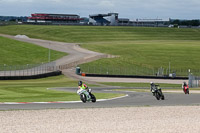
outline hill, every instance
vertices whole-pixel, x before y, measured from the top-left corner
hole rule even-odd
[[[25,25],[16,25],[14,26],[4,26],[0,27],[0,33],[15,35],[18,34],[24,34],[30,37],[51,40],[67,42],[72,42],[81,43],[82,47],[95,51],[116,55],[119,55],[119,58],[109,59],[103,59],[90,63],[85,64],[81,66],[84,71],[88,71],[88,69],[97,69],[105,72],[109,69],[119,71],[122,69],[126,71],[126,73],[131,73],[132,68],[136,69],[140,71],[155,71],[162,67],[163,71],[167,73],[170,68],[170,72],[175,71],[173,72],[183,71],[186,76],[188,73],[188,68],[194,71],[198,71],[200,64],[199,60],[200,56],[199,54],[200,48],[200,29],[189,29],[167,28],[159,28],[137,27],[116,27],[86,26],[47,26]],[[140,70],[138,69],[143,68]]]
[[[19,65],[34,64],[38,64],[44,62],[48,62],[49,49],[34,45],[34,44],[27,43],[14,40],[2,37],[0,37],[0,65],[5,65],[3,64],[10,65]],[[63,56],[68,55],[65,53],[59,52],[52,50],[51,51],[51,61],[55,60],[62,57]]]

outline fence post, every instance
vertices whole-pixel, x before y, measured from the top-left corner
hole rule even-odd
[[[9,66],[10,74],[9,76],[11,76],[11,72],[12,66]]]
[[[28,65],[27,63],[25,67],[27,68],[25,68],[26,70],[26,74],[25,74],[27,77],[28,73]]]
[[[6,64],[4,64],[4,76],[7,76],[5,75],[6,71]]]
[[[14,76],[16,76],[16,70],[17,72],[16,68],[17,69],[15,65]]]
[[[35,75],[35,71],[36,65],[34,63],[33,70],[33,75]]]

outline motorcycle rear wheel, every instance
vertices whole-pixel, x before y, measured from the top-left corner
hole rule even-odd
[[[165,100],[164,94],[163,96],[162,94],[161,100]]]

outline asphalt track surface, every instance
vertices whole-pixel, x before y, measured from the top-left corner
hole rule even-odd
[[[67,103],[40,103],[18,104],[0,104],[0,110],[4,110],[33,109],[51,109],[66,108],[70,109],[75,108],[96,108],[119,107],[142,106],[165,106],[188,105],[199,105],[200,103],[200,94],[196,93],[191,93],[190,95],[186,95],[182,93],[164,93],[166,99],[164,100],[159,100],[159,101],[155,99],[150,92],[118,92],[112,91],[113,88],[104,87],[102,88],[93,88],[93,94],[101,92],[106,93],[122,93],[128,96],[125,97],[103,101],[98,101],[95,103],[90,103],[92,102],[86,103],[77,102]],[[22,41],[28,42],[48,48],[50,47],[52,49],[59,51],[68,53],[69,55],[62,58],[56,61],[56,65],[61,65],[69,63],[76,61],[83,60],[87,58],[94,57],[98,55],[102,55],[104,54],[94,52],[80,48],[77,44],[73,44],[57,42],[41,40],[40,39],[20,38],[16,38],[12,36],[6,35],[0,35],[2,36]],[[98,81],[103,82],[107,81],[112,82],[123,82],[121,81],[128,82],[126,81],[132,82],[136,82],[134,81],[140,82],[143,80],[139,79],[126,79],[106,78],[91,78],[81,77],[74,74],[74,70],[66,69],[65,71],[64,69],[64,74],[75,79],[81,80],[89,82],[94,83]],[[75,88],[54,88],[58,90],[72,91],[76,94]],[[157,82],[162,83],[168,83],[172,82],[172,80],[157,80]],[[173,83],[177,83],[179,84],[183,82],[178,80],[173,82]],[[143,79],[144,81],[142,82],[149,82],[148,79]]]
[[[77,102],[65,103],[39,103],[19,104],[0,104],[0,110],[24,110],[29,109],[27,110],[40,109],[66,109],[85,108],[104,108],[125,107],[131,107],[136,106],[134,107],[143,106],[178,106],[187,105],[185,106],[192,105],[200,105],[200,94],[198,93],[191,93],[187,95],[182,92],[178,93],[164,93],[165,97],[165,100],[156,100],[156,98],[149,92],[141,92],[121,91],[113,91],[111,90],[115,88],[93,88],[93,94],[98,93],[121,93],[127,95],[124,97],[114,99],[110,99],[103,101],[98,101],[95,103],[90,102],[84,103],[80,102],[82,101]],[[76,88],[51,88],[53,89],[65,91],[70,91],[76,93]]]

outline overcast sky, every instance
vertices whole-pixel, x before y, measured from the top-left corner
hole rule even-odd
[[[87,17],[91,14],[104,13],[108,13],[112,12],[119,13],[119,18],[127,18],[131,19],[142,18],[161,18],[165,19],[169,18],[176,19],[200,19],[200,0],[0,0],[0,16],[29,16],[33,13],[49,13],[72,14],[77,14],[83,17]]]

